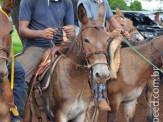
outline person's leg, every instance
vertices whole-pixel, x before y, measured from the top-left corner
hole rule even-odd
[[[36,47],[32,46],[27,48],[26,49],[23,54],[17,57],[16,58],[16,59],[20,64],[23,68],[25,72],[25,80],[28,84],[29,83],[33,75],[33,74],[35,71],[38,65],[40,64],[42,56],[43,53],[46,49],[38,47]]]
[[[24,70],[16,60],[14,62],[15,66],[14,64],[14,86],[13,90],[14,96],[14,102],[16,106],[18,111],[20,110],[20,101],[22,97],[25,84],[25,74]],[[8,77],[11,82],[11,62],[8,66],[8,70],[9,74]],[[12,114],[11,118],[11,122],[13,122],[17,120],[21,120],[20,119],[18,116],[13,116]]]
[[[28,47],[24,52],[23,54],[17,57],[16,58],[16,59],[20,64],[23,68],[25,72],[25,81],[26,81],[25,85],[25,89],[23,91],[23,99],[21,99],[20,104],[20,108],[19,113],[21,117],[23,117],[26,104],[28,97],[28,87],[27,83],[29,83],[38,65],[40,64],[42,55],[45,50],[45,49],[38,47]]]

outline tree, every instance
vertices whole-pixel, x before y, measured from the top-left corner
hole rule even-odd
[[[20,1],[22,0],[15,0],[14,8],[11,16],[12,16],[12,19],[18,33],[19,23],[18,17],[19,15],[19,11]],[[24,46],[25,41],[26,40],[20,37],[22,43]]]
[[[116,9],[117,7],[122,10],[128,10],[129,6],[128,8],[127,5],[125,1],[123,0],[108,0],[109,4],[111,8],[112,9]]]
[[[132,2],[130,6],[130,9],[134,11],[141,11],[142,10],[142,6],[140,2],[136,0],[137,1]]]

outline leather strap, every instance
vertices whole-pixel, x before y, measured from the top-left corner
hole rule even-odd
[[[41,96],[39,88],[35,90],[34,93],[36,102],[40,113],[40,118],[42,121],[43,122],[47,122],[47,120],[46,113],[44,111],[43,104],[40,94]]]

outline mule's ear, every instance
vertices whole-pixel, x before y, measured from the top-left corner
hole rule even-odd
[[[11,12],[14,6],[14,0],[3,0],[2,9],[9,15]]]
[[[101,26],[102,24],[104,19],[105,13],[105,9],[104,2],[100,4],[98,10],[98,14],[97,19]]]
[[[120,9],[118,8],[116,8],[116,14],[121,17],[125,17],[124,16]]]
[[[86,11],[82,3],[81,3],[78,8],[78,17],[81,23],[85,25],[86,24],[88,23],[89,19],[88,19]]]

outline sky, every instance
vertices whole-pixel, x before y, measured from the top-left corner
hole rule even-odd
[[[141,2],[142,6],[143,9],[153,11],[154,10],[158,10],[161,6],[162,12],[163,10],[163,0],[160,5],[160,0],[137,0]]]

